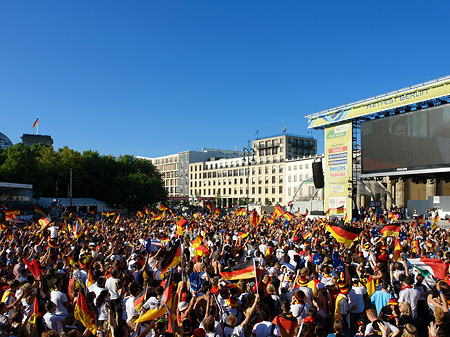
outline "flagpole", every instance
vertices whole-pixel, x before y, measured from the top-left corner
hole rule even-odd
[[[257,275],[255,261],[254,257],[253,259],[253,263],[255,272],[255,285],[257,292],[258,296],[259,294]]]

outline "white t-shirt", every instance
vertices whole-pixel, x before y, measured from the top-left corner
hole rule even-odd
[[[231,337],[232,335],[240,337],[245,337],[245,329],[241,326],[239,325],[234,328],[226,327],[224,329],[224,337]]]
[[[117,286],[118,279],[111,277],[105,281],[105,287],[109,292],[110,299],[113,300],[117,299],[120,297],[116,288]]]
[[[50,330],[53,330],[59,333],[61,332],[62,328],[62,323],[64,320],[66,316],[60,315],[55,314],[57,313],[53,313],[47,312],[43,317],[44,323],[46,327]]]
[[[124,301],[125,305],[124,304],[126,315],[126,320],[128,324],[130,320],[131,320],[133,316],[138,315],[138,313],[135,309],[134,304],[134,299],[136,298],[129,296],[131,297],[127,297]]]
[[[361,313],[365,310],[364,294],[367,294],[367,289],[363,286],[356,286],[358,287],[353,287],[350,291],[348,295],[350,302],[350,307],[353,307],[355,304],[355,309],[351,312],[354,313]]]
[[[252,332],[255,336],[256,337],[265,337],[271,333],[271,332],[273,328],[273,334],[276,336],[280,336],[280,331],[279,327],[275,324],[271,322],[265,321],[264,321],[254,325]]]
[[[60,228],[56,226],[52,226],[48,228],[50,232],[50,238],[53,239],[57,239],[58,237],[59,229]]]
[[[66,296],[63,292],[57,290],[53,290],[50,295],[50,300],[56,305],[56,309],[55,314],[58,315],[62,315],[66,317],[69,315],[67,308],[65,307],[63,303],[67,303],[68,301],[67,297]]]

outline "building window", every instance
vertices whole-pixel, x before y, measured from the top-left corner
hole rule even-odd
[[[265,194],[268,194],[269,193],[268,186],[266,186],[265,189]]]
[[[288,175],[288,182],[291,182],[291,175]]]
[[[281,186],[279,186],[279,194],[282,194],[283,192],[283,187]]]
[[[291,196],[291,187],[289,187],[288,190],[288,196]]]
[[[275,184],[275,176],[272,176],[272,184]]]
[[[273,187],[272,185],[272,194],[273,194],[277,193],[274,191],[276,190],[274,185]]]
[[[269,182],[269,177],[267,176],[265,176],[265,183],[268,184]]]
[[[283,177],[281,174],[279,177],[279,183],[283,183]]]
[[[258,193],[261,194],[262,192],[262,188],[260,187],[258,187]]]

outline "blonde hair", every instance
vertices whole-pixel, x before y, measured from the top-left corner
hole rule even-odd
[[[438,307],[436,307],[434,311],[434,316],[436,321],[438,321],[442,322],[444,318],[444,312],[442,308]]]
[[[401,302],[399,303],[399,307],[400,313],[401,313],[405,315],[411,315],[411,307],[409,303],[407,302]]]
[[[276,289],[274,285],[272,284],[268,284],[266,288],[266,290],[267,294],[272,295],[276,295]]]
[[[403,333],[401,337],[417,337],[417,329],[413,324],[409,323],[407,323],[404,328]]]

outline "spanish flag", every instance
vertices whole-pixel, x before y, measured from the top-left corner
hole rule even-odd
[[[171,268],[177,266],[180,262],[181,264],[182,255],[181,246],[179,242],[178,242],[165,254],[164,254],[162,259],[158,262],[157,266],[160,271],[161,271],[161,275],[163,275]]]
[[[278,205],[277,205],[274,210],[274,211],[276,214],[276,216],[280,216],[284,214],[284,210]]]
[[[326,225],[326,228],[338,242],[343,243],[347,245],[350,245],[359,235],[362,231],[364,229],[351,226],[342,225],[335,223],[337,224],[334,224]]]
[[[398,236],[400,232],[400,224],[386,224],[388,225],[384,225],[380,230],[380,233],[385,237],[390,236],[394,236],[398,237]]]
[[[286,211],[283,215],[288,221],[292,221],[294,218],[294,217],[290,212]]]
[[[203,257],[204,256],[208,256],[210,253],[209,249],[204,245],[199,245],[196,249],[195,247],[194,256],[199,256]]]
[[[191,243],[192,248],[196,248],[201,245],[203,240],[201,236],[197,236]]]
[[[393,256],[393,260],[396,261],[400,259],[402,250],[402,247],[398,239],[396,238],[395,237],[394,251]]]
[[[40,118],[37,118],[33,125],[33,127],[34,129],[37,125],[38,127],[38,119]]]
[[[367,280],[366,287],[367,292],[369,297],[372,296],[372,295],[376,290],[375,280],[373,278],[371,274]]]
[[[223,279],[230,280],[235,280],[255,278],[256,276],[255,268],[253,260],[248,260],[243,262],[238,265],[227,268],[224,269],[220,274]]]
[[[46,216],[48,215],[46,213],[40,206],[36,205],[35,204],[34,212],[39,214],[45,217]]]
[[[37,297],[35,297],[34,300],[33,308],[32,309],[32,313],[29,321],[31,325],[32,324],[36,324],[37,318],[42,315],[39,313],[39,309]]]

